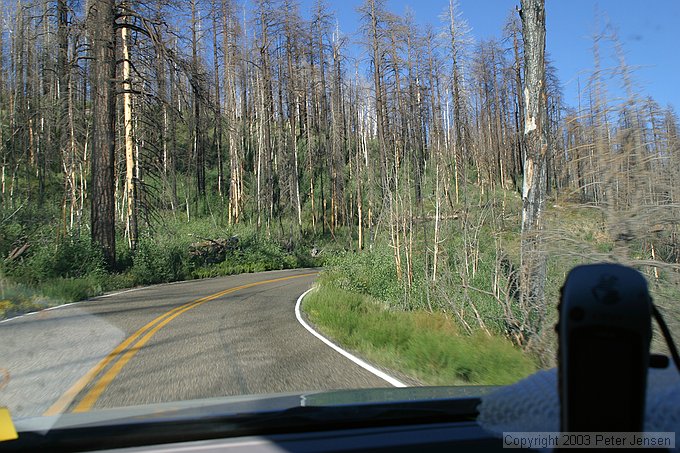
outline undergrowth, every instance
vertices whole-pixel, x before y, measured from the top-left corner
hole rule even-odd
[[[532,373],[537,368],[530,359],[503,337],[476,332],[471,335],[461,332],[456,323],[442,313],[390,310],[371,297],[324,285],[304,298],[303,307],[311,322],[325,334],[375,363],[404,373],[427,385],[460,385],[467,384],[500,385],[512,383]]]
[[[316,241],[323,242],[324,238],[311,235],[308,240],[287,238],[259,232],[254,227],[221,225],[210,217],[196,218],[188,222],[169,217],[155,232],[141,235],[134,250],[130,250],[125,237],[117,237],[117,262],[114,269],[107,269],[100,251],[92,245],[86,231],[78,232],[66,237],[55,237],[52,225],[37,226],[29,233],[24,226],[11,222],[0,226],[0,248],[6,258],[24,243],[30,245],[17,258],[0,260],[0,275],[2,282],[0,289],[0,319],[14,316],[54,305],[86,299],[117,289],[175,281],[290,268],[320,266],[324,257],[311,257],[310,252]],[[236,245],[228,251],[220,262],[208,262],[191,254],[191,244],[217,238],[230,238]]]

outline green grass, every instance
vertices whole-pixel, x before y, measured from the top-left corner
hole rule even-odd
[[[534,372],[536,367],[532,360],[502,337],[477,333],[467,336],[459,330],[454,322],[441,313],[409,312],[388,310],[384,305],[367,296],[327,286],[321,286],[318,290],[308,294],[303,303],[303,310],[318,329],[344,346],[356,352],[377,364],[396,370],[410,376],[427,385],[461,385],[465,384],[500,385],[512,383]]]
[[[43,309],[56,304],[52,304],[39,293],[32,289],[23,285],[19,285],[8,282],[5,278],[0,277],[0,320]]]
[[[100,295],[105,292],[134,286],[130,274],[107,274],[103,273],[92,273],[82,277],[58,277],[37,283],[29,284],[18,283],[5,278],[0,277],[0,320],[43,309],[63,304],[83,300]]]
[[[89,276],[78,278],[58,278],[42,283],[39,288],[40,293],[52,301],[65,303],[87,299],[101,294],[106,290],[118,289],[118,287],[105,287],[104,278],[96,275],[87,275]]]

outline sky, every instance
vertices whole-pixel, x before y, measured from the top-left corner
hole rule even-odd
[[[633,76],[638,93],[643,96],[652,96],[663,108],[670,104],[677,111],[680,105],[680,0],[655,0],[651,2],[627,0],[546,0],[547,51],[557,70],[567,104],[576,108],[578,101],[578,88],[584,89],[593,67],[593,35],[598,29],[597,11],[600,17],[600,28],[607,21],[616,29],[625,53],[626,62],[634,71]],[[501,36],[503,26],[508,16],[519,4],[519,0],[459,0],[459,7],[463,17],[471,27],[473,37],[478,40]],[[439,16],[446,8],[449,0],[386,0],[388,10],[402,15],[409,7],[415,14],[416,21],[422,25],[430,23],[434,26],[440,26]],[[359,29],[359,15],[355,9],[364,1],[360,0],[328,1],[336,14],[340,30],[351,37]],[[612,49],[602,49],[610,56],[601,62],[603,68],[616,66],[616,57]],[[314,0],[301,0],[302,11],[308,11]],[[611,95],[615,96],[623,92],[613,83]]]

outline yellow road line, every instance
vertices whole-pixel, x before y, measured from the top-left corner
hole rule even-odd
[[[234,292],[256,286],[315,275],[317,273],[309,273],[285,277],[252,283],[228,289],[187,303],[173,309],[159,316],[141,328],[117,347],[106,357],[82,377],[57,400],[43,415],[55,415],[63,412],[78,394],[107,366],[113,361],[117,360],[100,378],[74,409],[73,412],[85,412],[91,409],[103,392],[129,361],[151,338],[159,330],[181,314],[204,303]],[[136,340],[137,344],[132,345]]]
[[[79,392],[114,359],[146,331],[151,328],[158,322],[164,318],[171,315],[175,311],[180,310],[190,304],[185,304],[161,315],[145,325],[119,345],[110,353],[96,365],[85,374],[54,403],[42,414],[45,416],[57,415],[63,412]]]

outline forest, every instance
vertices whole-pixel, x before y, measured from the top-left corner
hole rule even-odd
[[[440,22],[421,27],[410,12],[396,14],[384,0],[365,0],[356,12],[362,26],[358,35],[344,35],[329,2],[318,0],[307,12],[294,0],[20,0],[0,2],[0,200],[0,249],[2,292],[0,311],[6,317],[39,300],[37,293],[63,300],[87,297],[116,287],[296,266],[325,266],[322,282],[378,300],[391,310],[437,312],[453,318],[464,334],[500,335],[547,364],[555,354],[553,327],[559,288],[570,266],[607,259],[635,266],[649,279],[657,302],[672,325],[680,324],[678,218],[680,214],[680,146],[677,115],[671,106],[662,106],[639,89],[614,26],[605,25],[593,38],[592,71],[580,81],[578,106],[566,104],[555,67],[545,52],[546,33],[543,1],[525,0],[510,10],[498,38],[475,40],[456,1],[444,3]],[[217,243],[218,253],[202,251]]]

